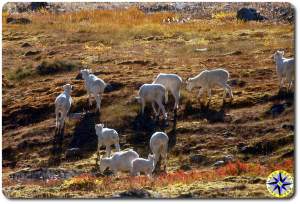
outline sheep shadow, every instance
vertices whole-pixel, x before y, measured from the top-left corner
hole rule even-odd
[[[284,100],[289,104],[293,105],[294,103],[294,92],[289,91],[285,88],[281,88],[276,95],[271,96],[270,99],[272,101],[282,101]]]
[[[143,115],[140,113],[136,116],[131,125],[133,130],[136,131],[141,132],[139,131],[146,132],[152,132],[156,130],[157,129],[161,129],[163,130],[168,127],[168,123],[166,120],[162,119],[161,120],[157,117],[153,116],[150,115],[153,115],[152,111],[153,110],[148,107],[145,107],[145,110]]]
[[[225,120],[226,112],[230,105],[226,102],[223,103],[219,110],[213,109],[208,105],[210,104],[204,105],[199,106],[201,107],[193,107],[190,101],[188,101],[185,106],[183,112],[180,117],[184,118],[188,117],[196,119],[205,119],[210,123],[221,122],[225,122]]]
[[[80,120],[76,125],[75,129],[74,130],[73,136],[69,144],[69,145],[68,149],[77,148],[79,149],[81,157],[77,159],[90,157],[97,149],[97,136],[95,130],[95,124],[100,122],[100,116],[98,112],[87,112],[82,116]]]
[[[49,160],[48,161],[48,165],[51,166],[58,166],[61,162],[62,160],[61,155],[63,151],[62,144],[63,146],[64,130],[64,126],[63,129],[61,132],[55,131],[54,137],[52,143],[52,148],[50,154]]]

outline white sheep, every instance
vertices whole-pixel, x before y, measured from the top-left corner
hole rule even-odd
[[[120,151],[119,138],[117,131],[113,129],[108,128],[104,128],[104,124],[96,124],[95,127],[96,134],[98,137],[98,147],[97,152],[99,156],[100,147],[104,145],[106,148],[106,157],[110,157],[111,151],[111,145],[114,145],[116,149],[117,152]]]
[[[72,102],[72,99],[70,95],[72,91],[73,87],[72,85],[68,84],[67,84],[63,86],[64,91],[56,98],[55,103],[56,124],[56,131],[57,129],[59,133],[60,132],[62,131],[64,126],[64,122],[70,110]]]
[[[156,132],[151,136],[150,141],[150,148],[154,156],[154,163],[155,167],[160,158],[161,157],[163,161],[164,165],[164,169],[166,172],[167,158],[168,144],[169,138],[166,133],[162,132]]]
[[[224,90],[223,101],[226,97],[226,93],[229,93],[231,101],[233,98],[233,96],[231,88],[227,83],[227,82],[229,78],[229,73],[228,71],[224,69],[219,68],[217,69],[209,70],[205,70],[196,76],[187,80],[187,88],[190,92],[194,87],[200,87],[200,88],[198,95],[199,99],[204,92],[205,91],[207,91],[209,98],[209,103],[211,99],[211,89],[216,86],[221,86]]]
[[[89,96],[89,103],[90,107],[92,105],[92,101],[91,96],[93,95],[95,99],[97,104],[97,108],[99,111],[100,113],[101,102],[101,98],[104,91],[107,85],[104,81],[93,74],[92,74],[90,70],[86,69],[80,71],[85,82],[85,87]]]
[[[113,171],[114,175],[118,175],[116,174],[120,171],[130,172],[132,168],[132,161],[137,158],[139,158],[139,157],[138,153],[130,149],[131,150],[117,152],[112,155],[112,157],[108,158],[102,158],[100,162],[100,171],[101,173],[106,169],[108,168]]]
[[[175,74],[168,74],[160,73],[156,78],[153,83],[154,84],[159,84],[163,85],[166,89],[165,96],[165,102],[168,103],[168,91],[170,91],[174,98],[175,100],[174,109],[175,111],[178,107],[180,96],[180,90],[182,82],[182,81],[181,77]]]
[[[142,115],[144,114],[144,110],[145,108],[146,102],[150,102],[152,105],[153,110],[156,116],[159,116],[161,110],[165,119],[167,119],[167,114],[164,107],[163,103],[165,95],[166,90],[164,86],[160,84],[145,84],[141,86],[139,90],[139,97],[136,97],[136,98],[140,104],[141,102],[142,108]],[[156,111],[155,107],[155,103],[157,103],[159,107],[158,112]]]
[[[150,155],[149,153],[148,158],[149,159],[137,158],[132,161],[132,164],[131,171],[130,171],[132,176],[139,176],[140,174],[140,172],[142,172],[149,177],[152,177],[152,172],[153,172],[155,167],[154,160],[154,155]]]
[[[295,66],[295,62],[294,58],[285,58],[283,57],[284,53],[284,51],[276,51],[274,55],[274,59],[276,63],[276,69],[279,80],[280,85],[280,89],[283,86],[285,78],[287,80],[288,84],[288,91],[292,87],[294,78],[295,76],[295,72],[294,68]]]

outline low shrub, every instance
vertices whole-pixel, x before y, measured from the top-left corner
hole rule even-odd
[[[71,71],[77,69],[79,69],[79,64],[72,63],[67,61],[63,61],[57,60],[59,61],[47,62],[49,61],[44,61],[39,65],[36,68],[37,73],[40,75],[44,75],[55,74],[60,72],[64,72]]]

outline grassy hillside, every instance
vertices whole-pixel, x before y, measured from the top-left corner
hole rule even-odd
[[[146,14],[134,7],[128,9],[69,12],[57,15],[43,10],[35,13],[14,14],[14,17],[27,17],[32,23],[24,25],[6,23],[9,14],[3,13],[3,53],[2,110],[3,130],[2,134],[3,170],[3,184],[5,196],[16,198],[85,197],[110,197],[133,188],[143,189],[158,197],[241,198],[263,198],[272,196],[267,192],[265,184],[266,177],[274,170],[284,169],[293,174],[294,169],[294,132],[289,127],[294,124],[294,106],[293,95],[284,89],[280,93],[272,54],[279,49],[283,49],[287,56],[294,56],[294,25],[281,22],[244,22],[236,21],[233,13],[216,13],[211,20],[194,19],[186,23],[162,23],[163,19],[169,17],[180,17],[175,13],[161,12]],[[133,101],[141,84],[151,82],[158,73],[177,73],[185,80],[205,69],[210,69],[224,66],[230,73],[230,84],[233,90],[234,101],[223,104],[222,99],[223,92],[220,88],[212,91],[213,97],[209,107],[201,106],[197,97],[198,90],[188,91],[182,86],[180,106],[175,120],[172,110],[173,100],[167,106],[169,117],[167,126],[156,122],[151,116],[151,109],[146,111],[149,116],[143,119],[139,115],[139,105]],[[149,138],[154,131],[164,131],[170,136],[170,147],[167,173],[158,171],[152,181],[143,176],[133,178],[123,174],[118,178],[100,175],[95,165],[96,157],[96,138],[93,128],[87,132],[84,125],[96,122],[102,122],[108,127],[116,129],[120,136],[121,149],[132,148],[145,158],[149,152]],[[54,136],[55,128],[54,101],[65,83],[70,83],[76,86],[72,94],[73,102],[71,112],[82,112],[89,109],[87,96],[82,79],[78,78],[79,70],[84,67],[90,67],[96,75],[111,85],[103,97],[101,114],[85,121],[67,120],[65,134],[60,145]],[[76,176],[68,179],[30,180],[16,180],[9,178],[10,174],[21,170],[28,171],[42,167],[80,171]],[[81,147],[81,159],[69,160],[65,158],[66,150],[73,147]],[[275,104],[285,104],[283,113],[271,114],[270,109]],[[217,168],[212,165],[230,155],[232,161]],[[58,152],[54,146],[60,146]]]

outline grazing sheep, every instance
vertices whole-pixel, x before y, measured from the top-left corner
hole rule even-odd
[[[59,133],[63,130],[64,124],[64,122],[70,110],[72,102],[72,99],[70,95],[74,87],[69,84],[67,84],[63,86],[64,92],[62,93],[56,98],[55,103],[56,124],[56,131],[57,129]]]
[[[198,94],[198,98],[199,96],[200,98],[204,91],[207,91],[209,98],[209,103],[211,99],[211,89],[215,86],[219,86],[223,87],[224,91],[223,100],[224,101],[226,97],[226,93],[229,93],[231,101],[233,98],[233,96],[231,88],[227,83],[228,79],[229,79],[229,75],[228,71],[224,69],[219,68],[217,69],[209,70],[205,70],[196,76],[187,80],[187,88],[190,92],[194,87],[200,87],[199,93]]]
[[[159,84],[145,84],[141,86],[139,90],[139,97],[136,97],[136,98],[140,104],[141,102],[142,108],[142,115],[144,114],[144,110],[146,103],[147,102],[151,102],[153,110],[156,116],[159,116],[161,110],[165,119],[167,119],[167,114],[164,107],[163,102],[166,90],[164,86]],[[155,106],[155,102],[157,103],[159,107],[158,112],[156,111]]]
[[[160,157],[163,159],[164,167],[164,169],[166,172],[167,158],[168,144],[169,138],[166,133],[162,132],[156,132],[151,136],[150,141],[150,148],[152,152],[154,155],[154,166],[156,166],[157,162],[158,162]]]
[[[154,162],[154,155],[150,155],[149,153],[148,158],[149,159],[137,158],[132,161],[131,175],[134,176],[139,176],[140,174],[140,172],[142,172],[149,177],[152,177],[152,172],[153,172],[155,167]]]
[[[92,74],[90,70],[86,69],[80,71],[85,82],[85,87],[89,96],[89,104],[91,107],[92,103],[91,96],[92,94],[95,98],[97,104],[97,108],[99,111],[100,112],[101,101],[102,93],[104,92],[105,88],[107,85],[103,80],[97,77],[93,74]]]
[[[106,146],[106,157],[110,157],[111,151],[111,145],[115,145],[116,151],[118,152],[120,151],[119,138],[117,131],[113,129],[108,128],[104,128],[104,124],[96,124],[95,127],[96,134],[98,137],[98,148],[97,152],[99,156],[99,152],[102,145]]]
[[[295,76],[295,72],[294,68],[295,66],[295,62],[294,58],[285,58],[283,57],[284,53],[284,51],[276,51],[274,55],[274,59],[276,63],[276,69],[279,80],[280,85],[280,89],[283,86],[285,78],[287,80],[288,84],[288,90],[290,90],[293,84],[293,81]]]
[[[166,90],[165,95],[165,102],[168,103],[168,91],[170,91],[174,98],[175,100],[174,109],[175,111],[178,107],[180,96],[180,90],[182,82],[182,81],[181,77],[175,74],[168,74],[160,73],[156,78],[153,83],[154,84],[160,84],[164,86],[165,86]]]
[[[111,169],[113,171],[114,175],[117,175],[118,171],[125,171],[130,172],[132,168],[132,161],[137,158],[139,158],[139,157],[138,153],[130,149],[131,150],[117,152],[112,155],[112,157],[108,158],[102,158],[100,162],[100,171],[101,173],[107,168]]]

